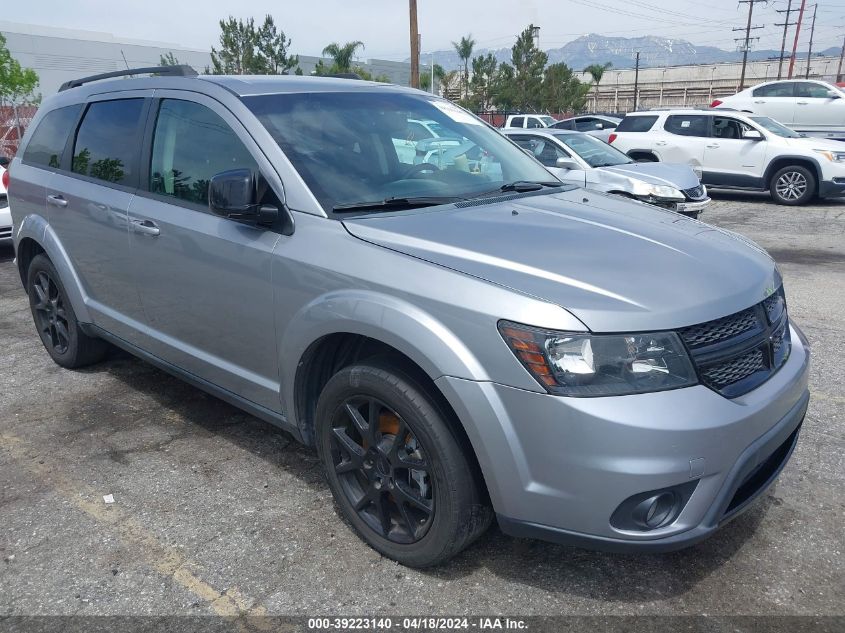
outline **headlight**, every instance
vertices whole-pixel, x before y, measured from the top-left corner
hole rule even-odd
[[[825,150],[816,149],[815,152],[820,154],[824,156],[829,160],[833,162],[845,162],[845,152],[839,152],[835,151]]]
[[[611,396],[651,392],[697,385],[697,376],[686,351],[677,334],[666,332],[613,335],[597,335],[548,331],[503,321],[498,324],[501,335],[517,357],[538,382],[551,393],[564,396],[585,397]]]
[[[654,185],[643,182],[634,183],[633,194],[639,197],[648,197],[666,199],[671,199],[684,200],[685,196],[681,191],[674,187],[662,185]]]

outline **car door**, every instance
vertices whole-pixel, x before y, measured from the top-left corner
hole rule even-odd
[[[562,147],[553,139],[544,135],[526,133],[526,134],[511,135],[510,138],[521,147],[527,150],[553,174],[562,181],[584,186],[586,182],[586,171],[581,169],[563,169],[557,166],[557,159],[562,158],[572,159],[577,162],[567,150]]]
[[[754,113],[767,116],[787,126],[791,126],[794,120],[796,98],[795,97],[795,82],[777,82],[757,87],[752,90],[751,108]]]
[[[64,168],[54,172],[47,186],[47,200],[50,224],[73,266],[84,294],[84,299],[94,324],[113,334],[133,343],[138,343],[137,324],[142,317],[142,309],[136,289],[128,249],[127,212],[139,183],[140,149],[143,127],[152,91],[128,91],[93,97],[89,100],[70,140],[70,146]]]
[[[796,82],[796,98],[793,123],[792,128],[801,131],[815,132],[827,130],[845,129],[845,99],[839,98],[831,98],[828,93],[833,89],[826,84],[810,81]]]
[[[129,207],[129,243],[136,283],[146,318],[146,350],[168,363],[250,401],[273,411],[280,411],[278,367],[273,312],[273,287],[271,283],[271,253],[280,236],[278,232],[211,214],[208,205],[209,182],[215,174],[234,169],[250,169],[261,183],[272,167],[233,115],[212,98],[175,91],[157,91],[148,121],[145,141],[146,165],[141,191]],[[262,185],[265,194],[258,202],[279,205],[277,193]]]
[[[742,138],[746,130],[756,129],[734,117],[727,115],[714,115],[711,119],[711,133],[705,148],[703,180],[708,184],[736,187],[762,187],[766,161],[765,161],[768,143],[765,134],[758,129],[762,136],[759,140]]]
[[[653,142],[654,148],[658,153],[661,161],[671,163],[685,163],[695,167],[701,166],[704,160],[705,146],[709,141],[710,122],[709,116],[700,114],[677,114],[667,116],[663,127],[665,133]]]

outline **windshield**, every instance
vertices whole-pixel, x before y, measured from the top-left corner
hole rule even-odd
[[[420,94],[382,90],[370,92],[324,92],[268,95],[245,97],[243,101],[265,126],[329,215],[335,207],[400,198],[469,199],[514,182],[548,182],[555,179],[544,168],[499,133],[472,115],[447,101]]]
[[[593,168],[627,164],[633,162],[628,156],[600,140],[587,134],[560,134],[556,137],[585,161]]]
[[[787,138],[800,138],[801,135],[768,117],[748,117],[753,121],[768,131],[776,135]]]

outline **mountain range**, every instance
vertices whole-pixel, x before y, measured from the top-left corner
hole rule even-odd
[[[580,70],[591,64],[611,62],[618,69],[633,68],[636,51],[640,51],[640,67],[652,67],[719,63],[741,61],[742,53],[738,51],[730,51],[711,46],[698,46],[686,40],[655,36],[632,37],[609,37],[597,34],[589,34],[580,37],[558,48],[545,49],[551,63],[564,62],[573,69]],[[454,50],[443,50],[419,56],[422,68],[429,66],[433,55],[434,62],[449,70],[461,69],[464,65]],[[473,52],[473,56],[493,53],[498,61],[511,63],[511,47],[496,49],[478,49]],[[755,61],[778,57],[780,51],[771,49],[750,50],[748,60]],[[836,47],[814,52],[819,55],[840,55],[840,49]],[[799,56],[807,56],[804,50]]]

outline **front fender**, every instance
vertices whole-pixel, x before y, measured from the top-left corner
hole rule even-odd
[[[295,417],[295,391],[296,375],[300,360],[311,345],[325,336],[340,333],[348,333],[370,337],[393,347],[419,365],[433,381],[444,374],[481,382],[490,378],[477,358],[455,334],[441,322],[417,306],[395,297],[367,290],[342,290],[321,295],[297,312],[286,328],[279,347],[283,405],[289,418]]]
[[[86,298],[81,281],[68,255],[55,232],[44,217],[33,213],[24,217],[16,231],[14,240],[16,253],[22,240],[29,238],[36,242],[45,252],[55,267],[77,319],[80,323],[88,323],[92,322],[86,303]]]

